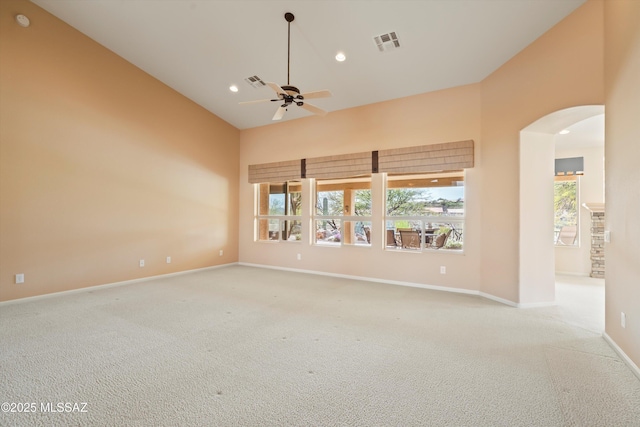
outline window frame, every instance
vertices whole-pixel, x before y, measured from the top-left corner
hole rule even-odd
[[[581,248],[581,233],[580,228],[581,220],[580,197],[580,175],[576,174],[574,175],[558,175],[554,177],[554,192],[553,190],[554,198],[554,248]],[[562,227],[561,225],[557,230],[555,203],[556,184],[560,182],[566,182],[568,181],[575,182],[575,200],[576,234],[574,243],[569,245],[570,244],[559,243],[559,239]]]
[[[355,211],[355,206],[346,205],[344,201],[345,194],[345,190],[355,191],[364,190],[372,191],[372,181],[371,176],[354,178],[319,180],[315,178],[312,182],[313,206],[311,215],[312,245],[322,247],[341,247],[345,246],[356,247],[371,247],[372,217],[373,199],[369,208],[369,215],[346,215],[345,211]],[[338,215],[334,214],[326,215],[318,213],[318,194],[325,191],[343,191],[342,215]],[[319,232],[317,225],[318,221],[335,221],[340,223],[339,234],[339,240],[334,242],[318,240]],[[358,241],[357,223],[369,224],[362,226],[365,240],[364,242]],[[355,194],[353,194],[353,205],[355,205]],[[348,233],[349,238],[345,240],[344,236]],[[369,234],[366,233],[366,228],[368,228]],[[351,224],[348,228],[345,224]]]
[[[437,251],[441,251],[445,253],[464,253],[464,231],[466,224],[466,174],[465,170],[405,175],[389,175],[384,178],[384,205],[383,209],[385,236],[384,248],[388,251],[415,253],[431,253]],[[407,215],[390,215],[388,211],[388,190],[396,188],[417,189],[440,188],[452,187],[454,182],[463,181],[462,197],[463,209],[461,215],[454,214],[440,215],[417,214]],[[397,226],[397,222],[419,223],[418,227],[409,227],[419,233],[419,246],[414,248],[414,241],[410,246],[402,242],[398,245],[401,231]],[[433,224],[442,226],[436,228],[436,230],[446,227],[449,234],[442,247],[435,247],[434,243],[439,234],[426,232],[434,229]],[[389,238],[389,230],[394,230],[394,242],[390,245]],[[446,182],[450,185],[441,185]]]
[[[302,232],[302,204],[304,201],[302,197],[302,181],[287,181],[280,183],[266,183],[254,184],[255,198],[254,207],[254,241],[264,243],[278,243],[282,242],[293,243],[301,243],[303,239]],[[262,199],[263,195],[262,188],[269,188],[268,197],[274,194],[284,194],[285,203],[284,206],[284,214],[279,214],[275,215],[268,212],[270,208],[269,198],[267,198],[265,203]],[[299,215],[288,214],[290,207],[290,193],[300,193],[300,198]],[[296,235],[287,231],[291,222],[297,222],[300,228],[299,239],[290,240],[291,235]],[[271,223],[277,220],[277,238],[270,238],[271,234]],[[283,193],[271,193],[271,186],[283,186]],[[266,235],[262,236],[263,230],[262,225],[264,220],[267,224]],[[260,209],[267,207],[267,214],[261,214]],[[284,239],[282,235],[288,234],[288,238]],[[291,191],[292,186],[296,191]]]

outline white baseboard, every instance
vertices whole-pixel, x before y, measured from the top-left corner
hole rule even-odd
[[[555,303],[543,303],[521,304],[486,293],[474,290],[455,288],[409,282],[390,280],[359,276],[324,272],[318,271],[274,266],[241,262],[232,263],[159,275],[87,287],[22,298],[0,302],[0,306],[17,303],[29,302],[41,299],[105,288],[121,286],[158,279],[170,277],[226,267],[236,265],[295,272],[364,281],[425,289],[470,295],[475,295],[510,306],[518,308],[528,308],[543,307],[555,305]]]
[[[552,307],[557,305],[556,301],[553,301],[549,302],[529,303],[518,303],[516,307],[526,309],[537,308]]]
[[[505,299],[480,291],[446,287],[408,282],[390,280],[359,276],[332,273],[301,269],[283,267],[268,265],[239,262],[238,265],[261,268],[295,272],[341,278],[388,284],[420,288],[448,292],[465,294],[470,295],[477,295],[487,299],[513,307],[526,309],[533,308],[549,307],[557,305],[555,301],[550,302],[532,303],[518,303]]]
[[[605,331],[602,336],[605,340],[613,349],[623,360],[631,369],[634,374],[640,379],[640,369],[626,354],[615,342]]]
[[[528,303],[518,303],[489,294],[480,291],[479,295],[485,298],[507,305],[518,308],[525,309],[537,308],[554,306],[556,305],[555,301],[553,302]]]
[[[479,292],[478,294],[482,297],[487,299],[507,305],[512,307],[519,308],[519,307],[518,303],[513,302],[509,300],[498,297],[484,292]]]
[[[35,301],[48,298],[77,293],[84,292],[91,290],[102,289],[121,286],[148,281],[158,279],[188,274],[203,271],[216,269],[238,264],[236,263],[228,263],[230,264],[225,264],[188,270],[183,271],[151,276],[123,281],[105,284],[86,287],[62,291],[22,298],[5,301],[0,301],[0,307],[3,306],[18,303],[22,303]]]
[[[485,296],[475,290],[471,290],[431,285],[400,281],[382,279],[360,276],[324,272],[312,270],[308,270],[291,268],[249,263],[240,262],[237,264],[245,266],[295,272],[325,276],[334,277],[378,283],[388,284],[426,289],[471,295],[476,295]],[[498,302],[503,302],[507,300],[501,300]],[[511,305],[516,303],[508,302]]]
[[[590,277],[590,273],[571,272],[563,271],[555,271],[555,275],[563,276],[567,276],[586,277]]]

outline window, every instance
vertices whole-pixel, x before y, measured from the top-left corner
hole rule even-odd
[[[557,246],[577,246],[578,242],[578,225],[579,221],[578,196],[578,181],[577,176],[556,176],[554,184],[554,241]]]
[[[295,242],[301,240],[301,205],[302,201],[301,186],[300,182],[291,181],[283,183],[271,183],[255,184],[258,190],[257,199],[258,199],[256,220],[257,240],[262,241],[291,241]]]
[[[364,179],[320,181],[316,181],[316,197],[314,221],[314,243],[321,245],[337,246],[344,245],[353,245],[370,246],[371,236],[371,185],[370,178]]]
[[[462,172],[391,177],[387,178],[385,225],[386,229],[385,243],[387,249],[411,251],[436,250],[462,250],[464,243],[463,235],[465,214],[464,193],[464,177]]]

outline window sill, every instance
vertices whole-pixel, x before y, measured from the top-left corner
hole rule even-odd
[[[431,254],[437,253],[441,254],[464,255],[465,253],[463,249],[458,250],[448,249],[428,249],[430,248],[420,250],[416,249],[405,249],[401,248],[385,247],[385,251],[391,252],[402,253],[415,253],[420,254],[424,253]]]
[[[312,246],[317,247],[339,248],[349,247],[366,248],[370,248],[373,246],[369,244],[342,244],[335,242],[337,243],[313,243]]]

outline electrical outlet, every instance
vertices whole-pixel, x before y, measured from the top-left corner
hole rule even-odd
[[[15,277],[15,282],[16,284],[20,284],[24,283],[24,274],[16,274]]]
[[[139,267],[144,267],[145,265],[145,260],[143,259],[142,258],[139,262]]]
[[[219,256],[223,256],[224,252],[222,249],[219,251]]]
[[[301,255],[299,252],[297,255],[297,260],[301,260]]]
[[[446,274],[446,266],[440,266],[440,274]]]
[[[626,314],[623,312],[621,312],[621,326],[622,328],[626,328]]]
[[[171,258],[172,257],[168,256],[166,258],[166,263],[169,264],[171,263]]]

